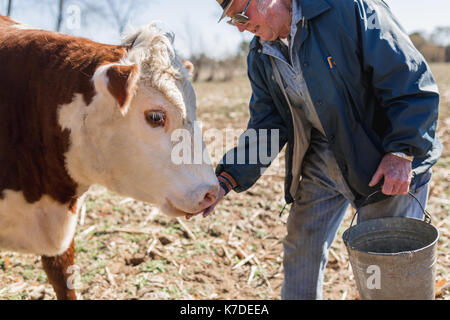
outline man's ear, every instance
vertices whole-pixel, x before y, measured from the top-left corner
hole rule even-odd
[[[192,62],[188,60],[183,60],[182,62],[183,66],[187,69],[191,78],[193,77],[195,70],[195,68]]]
[[[128,111],[131,101],[136,89],[138,77],[138,69],[137,65],[125,65],[114,64],[110,65],[106,65],[98,68],[94,76],[94,83],[97,90],[101,93],[106,95],[109,94],[115,99],[120,109],[121,113],[125,116]]]

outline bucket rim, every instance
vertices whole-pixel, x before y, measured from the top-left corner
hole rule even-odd
[[[372,219],[361,222],[345,230],[342,236],[344,243],[347,248],[361,253],[380,256],[395,256],[409,254],[418,253],[426,250],[436,245],[440,237],[440,233],[439,229],[432,224],[418,219],[406,217],[384,217],[382,218]],[[385,220],[387,219],[405,219],[414,220],[418,222],[424,223],[432,228],[436,233],[435,239],[427,245],[421,248],[415,250],[405,251],[390,253],[383,253],[368,251],[364,251],[350,245],[348,242],[349,239],[345,240],[346,239],[345,235],[351,230],[368,222],[376,220]]]

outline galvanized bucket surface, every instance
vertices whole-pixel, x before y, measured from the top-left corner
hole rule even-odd
[[[437,243],[439,236],[439,231],[430,223],[416,219],[399,217],[390,217],[364,221],[346,230],[343,235],[355,279],[361,299],[366,300],[432,300],[435,296],[436,260],[437,256]],[[424,210],[425,215],[428,219],[430,215]],[[414,195],[410,194],[416,201],[420,203]],[[358,214],[358,210],[353,218]]]

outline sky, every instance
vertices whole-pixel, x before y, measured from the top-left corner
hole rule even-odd
[[[218,58],[234,53],[238,45],[243,39],[248,40],[253,36],[247,32],[241,33],[235,28],[224,22],[218,24],[217,22],[222,10],[215,0],[148,0],[148,5],[135,13],[130,21],[129,27],[137,27],[153,20],[162,21],[165,28],[175,33],[175,47],[185,57],[193,53],[204,52],[210,56]],[[429,34],[437,26],[450,26],[450,0],[385,0],[408,32],[422,31]],[[49,6],[43,5],[44,1],[34,0],[16,0],[18,7],[12,13],[12,18],[26,24],[46,29],[53,29],[55,22],[55,9],[49,11]],[[81,29],[69,29],[66,25],[63,31],[69,33],[90,38],[97,41],[109,43],[120,43],[120,38],[116,29],[112,26],[97,20],[91,17],[91,21],[81,21]],[[6,0],[0,0],[0,10],[4,14]],[[76,0],[69,0],[69,4],[77,4]],[[46,0],[52,2],[57,0]]]

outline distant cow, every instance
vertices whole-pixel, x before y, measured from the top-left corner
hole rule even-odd
[[[45,271],[59,299],[76,299],[76,293],[67,287],[67,269],[74,261],[74,234],[82,195],[94,184],[100,184],[117,193],[157,205],[165,213],[172,216],[181,216],[202,211],[215,201],[219,189],[217,180],[210,164],[177,164],[170,160],[174,143],[170,136],[177,128],[194,132],[196,101],[194,91],[189,79],[188,71],[174,52],[171,38],[152,25],[144,27],[126,37],[122,45],[108,45],[57,33],[26,27],[0,15],[0,249],[41,255]]]

